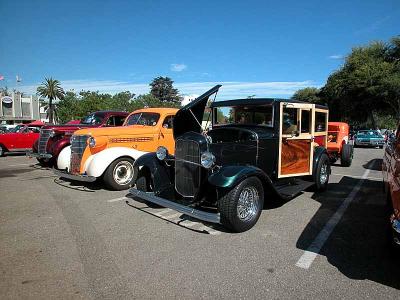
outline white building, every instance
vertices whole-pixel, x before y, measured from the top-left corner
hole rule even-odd
[[[0,123],[7,124],[24,123],[28,123],[36,120],[40,120],[40,108],[39,99],[35,96],[25,96],[17,92],[13,92],[10,96],[2,94],[0,94]]]

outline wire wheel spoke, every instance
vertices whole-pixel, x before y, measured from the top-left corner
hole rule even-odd
[[[259,197],[258,192],[256,188],[252,186],[248,187],[245,187],[240,193],[237,205],[237,214],[240,220],[244,221],[248,221],[256,217],[257,213],[258,213],[259,203]]]

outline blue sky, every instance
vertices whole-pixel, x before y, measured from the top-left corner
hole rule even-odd
[[[325,83],[329,74],[341,65],[343,56],[350,52],[352,47],[365,44],[373,40],[387,40],[400,33],[400,0],[314,1],[120,1],[58,1],[0,0],[1,19],[0,74],[5,76],[5,80],[0,82],[0,86],[14,87],[16,74],[22,78],[19,89],[32,94],[46,75],[60,80],[66,90],[97,90],[111,93],[128,90],[137,94],[148,92],[148,82],[157,76],[170,76],[182,94],[199,94],[216,83],[222,83],[221,98],[240,97],[249,95],[264,96],[290,97],[295,90],[307,86],[320,86]]]

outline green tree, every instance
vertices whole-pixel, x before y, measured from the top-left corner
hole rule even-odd
[[[372,127],[377,127],[377,122],[376,117],[385,114],[390,114],[400,119],[400,83],[399,52],[400,38],[393,38],[390,43],[374,42],[366,46],[353,48],[351,53],[346,57],[344,65],[341,68],[330,75],[326,84],[321,90],[320,95],[323,100],[329,104],[331,119],[347,121],[353,123],[368,124]]]
[[[53,117],[54,111],[53,100],[60,99],[64,97],[65,93],[61,86],[59,81],[51,78],[45,78],[45,79],[42,83],[37,89],[37,94],[41,96],[49,99],[49,122],[53,124]]]
[[[323,104],[323,100],[321,99],[319,95],[320,91],[318,88],[312,87],[306,87],[295,92],[293,96],[292,95],[292,99],[300,101],[308,102],[312,103]]]
[[[181,102],[181,97],[177,94],[179,93],[177,89],[173,87],[173,81],[168,77],[164,77],[160,76],[155,78],[154,78],[152,82],[149,84],[151,88],[150,94],[151,93],[154,97],[158,99],[162,102],[168,102],[177,103]]]
[[[59,101],[57,105],[57,115],[60,121],[60,122],[65,123],[71,120],[78,119],[80,119],[82,116],[80,112],[80,104],[77,95],[73,92],[69,91],[65,94],[64,98]]]

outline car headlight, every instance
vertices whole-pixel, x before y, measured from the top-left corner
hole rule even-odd
[[[94,137],[90,137],[88,141],[88,144],[90,148],[94,148],[96,145],[96,141]]]
[[[215,157],[212,153],[208,152],[204,152],[201,156],[201,164],[204,168],[208,169],[212,167],[215,161]]]
[[[55,136],[55,131],[53,130],[51,130],[49,134],[50,139],[51,138]]]
[[[157,148],[156,153],[157,158],[162,161],[163,160],[166,158],[167,154],[167,149],[165,147],[161,146]]]

